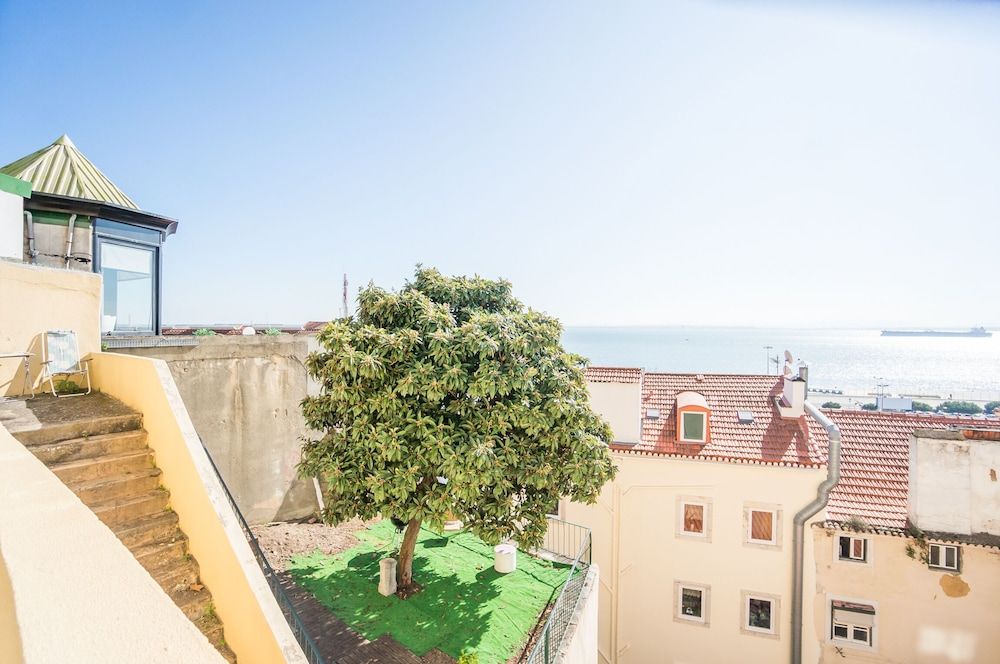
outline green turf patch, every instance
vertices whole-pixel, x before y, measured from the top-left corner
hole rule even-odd
[[[381,596],[377,591],[380,558],[394,555],[398,540],[391,522],[384,520],[357,534],[360,543],[354,548],[332,556],[316,552],[294,558],[288,567],[292,577],[342,620],[371,641],[386,633],[420,657],[434,647],[456,659],[464,652],[477,652],[481,664],[503,663],[519,651],[546,606],[557,597],[568,573],[568,566],[538,559],[519,551],[516,571],[505,576],[493,571],[493,549],[468,532],[438,534],[425,528],[420,531],[413,568],[414,579],[423,589],[408,600]]]

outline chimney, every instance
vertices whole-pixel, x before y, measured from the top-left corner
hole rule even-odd
[[[776,406],[782,418],[791,419],[797,419],[804,415],[804,405],[807,394],[808,365],[800,362],[797,375],[793,375],[791,363],[791,354],[787,351],[785,352],[786,360],[784,370],[782,395],[776,398]]]

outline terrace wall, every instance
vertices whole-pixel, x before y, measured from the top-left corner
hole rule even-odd
[[[304,364],[307,355],[318,346],[313,335],[196,337],[197,346],[115,349],[120,353],[163,359],[168,366],[197,431],[212,455],[241,510],[252,525],[311,516],[319,508],[313,482],[297,478],[296,465],[300,458],[301,439],[311,433],[306,427],[299,405],[302,399],[318,392],[318,387],[307,375]]]

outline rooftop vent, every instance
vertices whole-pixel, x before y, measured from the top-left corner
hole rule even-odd
[[[656,408],[646,408],[646,419],[658,419],[660,416],[660,409]]]
[[[738,422],[741,424],[749,424],[753,423],[754,419],[752,411],[746,410],[739,410],[737,414],[738,418]]]

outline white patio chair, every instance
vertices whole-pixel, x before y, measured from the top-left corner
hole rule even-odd
[[[42,384],[48,379],[53,396],[60,397],[80,396],[91,392],[91,382],[89,374],[89,367],[84,364],[90,360],[81,361],[76,333],[72,331],[55,330],[45,332],[42,348],[43,354],[42,369],[43,373]],[[82,374],[87,380],[87,389],[85,393],[57,394],[54,382],[54,378],[58,376],[73,376]]]

